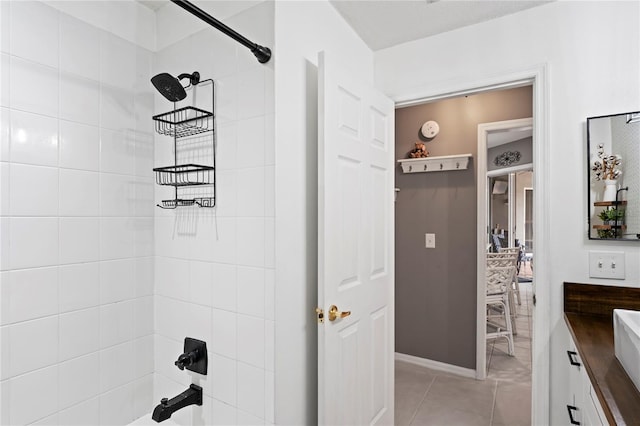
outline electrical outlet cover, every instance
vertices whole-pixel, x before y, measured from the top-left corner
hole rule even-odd
[[[435,248],[435,234],[433,233],[426,233],[425,236],[425,247],[428,248]]]

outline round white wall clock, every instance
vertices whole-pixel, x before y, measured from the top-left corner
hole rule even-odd
[[[432,138],[436,136],[438,134],[439,130],[439,126],[437,122],[431,120],[424,123],[421,128],[421,132],[424,137],[428,138]]]

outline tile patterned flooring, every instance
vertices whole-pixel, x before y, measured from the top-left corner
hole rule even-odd
[[[531,425],[531,283],[520,283],[522,302],[518,310],[517,324],[518,334],[514,336],[515,356],[510,358],[507,353],[507,344],[505,339],[498,339],[487,343],[487,354],[488,376],[484,382],[434,370],[400,361],[396,361],[395,379],[395,426],[418,425],[436,425],[449,426],[460,425],[507,426]]]

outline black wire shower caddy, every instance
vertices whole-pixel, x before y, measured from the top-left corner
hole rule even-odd
[[[208,111],[191,106],[176,108],[174,102],[174,110],[153,116],[155,124],[155,130],[158,134],[173,137],[174,157],[174,164],[170,166],[158,167],[153,169],[157,185],[174,187],[174,198],[163,200],[157,206],[164,209],[174,209],[178,207],[192,206],[196,205],[205,208],[213,208],[216,204],[216,167],[215,116],[213,111]],[[212,165],[190,164],[178,164],[178,149],[181,139],[202,135],[211,132],[212,154]],[[196,186],[212,188],[205,196],[184,196],[183,189]],[[211,84],[212,100],[212,109],[214,109],[215,95],[215,85],[212,78],[198,82],[198,86],[208,82]],[[184,89],[193,88],[191,84]]]

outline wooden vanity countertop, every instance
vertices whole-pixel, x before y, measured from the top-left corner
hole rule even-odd
[[[640,310],[640,288],[621,287],[572,283],[564,282],[564,304],[565,320],[598,398],[609,423],[613,425],[640,425],[640,393],[631,380],[615,356],[613,322],[613,309],[625,309]]]

